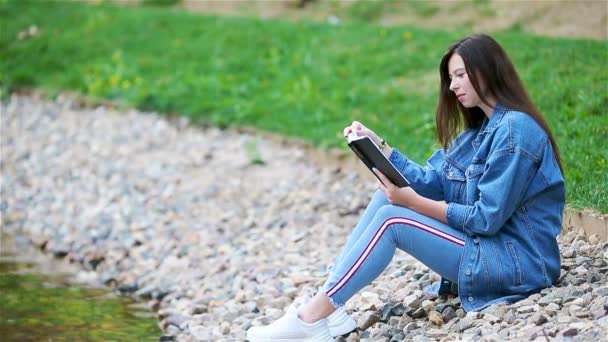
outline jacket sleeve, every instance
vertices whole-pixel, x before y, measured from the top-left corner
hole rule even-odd
[[[444,200],[444,194],[441,173],[441,166],[445,157],[443,149],[437,150],[428,160],[425,168],[414,162],[395,148],[394,149],[389,159],[408,181],[413,189],[419,194],[427,198],[435,200]]]
[[[521,202],[537,168],[536,164],[529,154],[524,151],[516,149],[506,149],[492,154],[490,158],[483,167],[483,171],[477,184],[479,196],[478,200],[472,205],[466,205],[454,203],[449,203],[447,213],[448,225],[461,230],[468,235],[495,235],[521,204]]]

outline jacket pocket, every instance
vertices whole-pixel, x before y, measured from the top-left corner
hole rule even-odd
[[[510,255],[513,261],[514,277],[514,285],[516,286],[520,286],[523,282],[523,276],[521,267],[520,263],[520,259],[515,246],[515,242],[513,241],[506,241],[505,244]]]
[[[476,201],[480,199],[480,194],[478,189],[479,181],[485,169],[485,164],[471,164],[466,170],[465,174],[466,178],[466,203],[469,205],[473,205]]]
[[[464,198],[463,194],[465,189],[466,179],[464,171],[454,165],[448,163],[444,163],[443,168],[444,182],[444,190],[446,197],[446,202],[464,203]]]

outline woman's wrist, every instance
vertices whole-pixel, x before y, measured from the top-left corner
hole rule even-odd
[[[380,137],[377,134],[374,140],[373,138],[373,140],[374,142],[381,151],[387,146],[386,140],[385,139]]]
[[[392,149],[388,144],[385,139],[381,138],[380,138],[378,143],[377,144],[378,149],[388,158],[389,158],[392,152]]]
[[[436,201],[417,194],[417,196],[411,198],[407,206],[411,209],[426,216],[434,218],[447,224],[447,212],[448,206],[446,202],[442,201]]]

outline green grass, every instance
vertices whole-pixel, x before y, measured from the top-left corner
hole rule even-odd
[[[93,6],[64,2],[36,2],[0,0],[0,17],[3,28],[0,35],[0,81],[4,93],[23,87],[33,87],[57,93],[64,90],[73,90],[89,96],[110,99],[140,108],[186,115],[196,120],[222,126],[250,126],[308,140],[321,147],[344,147],[341,129],[355,119],[366,123],[418,162],[423,162],[436,146],[434,134],[434,112],[437,95],[437,65],[446,47],[464,33],[431,31],[405,27],[384,28],[360,23],[335,26],[323,23],[268,21],[253,19],[209,17],[155,7],[112,7],[104,4]],[[518,32],[503,32],[495,35],[511,55],[533,97],[550,122],[562,149],[567,179],[569,205],[576,207],[589,207],[608,213],[608,159],[605,144],[608,140],[608,46],[606,42],[545,38]],[[35,24],[40,32],[35,36],[19,41],[17,35]]]
[[[147,6],[173,6],[178,4],[182,1],[180,0],[142,0],[142,5]]]

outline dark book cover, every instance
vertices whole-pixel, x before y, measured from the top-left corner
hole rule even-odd
[[[404,187],[409,186],[409,182],[406,179],[380,150],[374,142],[367,136],[358,136],[350,133],[347,138],[348,140],[348,145],[351,149],[379,180],[378,176],[372,170],[374,167],[384,174],[392,183],[399,187]]]

